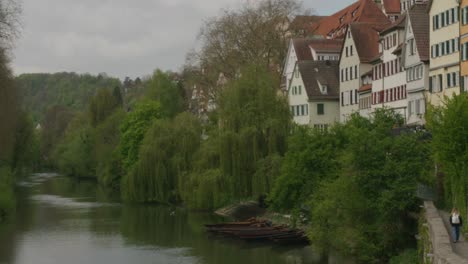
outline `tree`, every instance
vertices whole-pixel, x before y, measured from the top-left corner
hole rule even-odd
[[[223,174],[227,177],[233,191],[234,197],[241,198],[249,197],[253,194],[252,179],[255,173],[258,162],[270,155],[276,154],[283,155],[286,150],[286,138],[289,132],[290,124],[290,113],[286,101],[276,93],[277,82],[263,66],[250,66],[243,70],[240,78],[230,83],[220,96],[219,110],[220,144],[220,168]]]
[[[156,70],[147,85],[148,85],[147,98],[158,101],[161,106],[161,113],[162,117],[173,118],[179,113],[181,113],[184,109],[183,92],[177,81],[172,78],[169,73],[164,73],[160,70]]]
[[[319,247],[326,248],[332,247],[337,249],[341,252],[354,255],[363,263],[385,263],[393,256],[414,243],[413,237],[417,225],[416,220],[411,217],[410,212],[419,212],[419,202],[415,195],[418,182],[427,182],[431,164],[429,144],[424,139],[421,134],[410,130],[397,136],[392,132],[392,128],[401,121],[401,117],[390,110],[376,110],[371,122],[355,115],[344,127],[345,144],[335,159],[339,162],[339,169],[334,177],[326,177],[317,185],[318,187],[312,194],[308,204],[311,209],[310,220],[309,236],[313,243]]]
[[[119,91],[119,89],[117,86],[117,91],[115,88],[112,93],[110,89],[99,89],[96,94],[91,100],[89,106],[89,110],[91,125],[95,127],[102,122],[109,116],[113,113],[116,108],[122,106],[122,98]]]
[[[125,199],[130,201],[145,202],[176,203],[180,201],[179,186],[179,182],[182,184],[184,180],[184,176],[190,171],[193,158],[200,144],[201,136],[201,130],[199,122],[195,117],[187,113],[182,113],[172,120],[163,119],[161,120],[156,120],[146,134],[139,153],[138,161],[128,174],[124,178],[122,184],[122,192]]]
[[[439,107],[430,107],[427,116],[428,127],[432,135],[432,148],[435,160],[439,165],[440,170],[445,174],[444,181],[445,202],[450,206],[458,207],[461,211],[462,215],[466,215],[467,206],[466,202],[468,182],[468,94],[464,93],[450,98],[445,98],[443,105]]]
[[[69,108],[62,106],[53,106],[47,111],[41,130],[41,155],[43,160],[47,161],[50,159],[50,155],[53,150],[61,140],[67,128],[69,123],[73,118],[74,114]]]
[[[123,167],[126,171],[130,170],[133,165],[137,162],[141,143],[148,129],[152,125],[153,121],[161,117],[161,107],[159,103],[154,101],[144,101],[137,104],[135,109],[126,116],[120,128],[121,138],[119,149],[122,161]]]
[[[0,167],[5,166],[10,167],[15,143],[15,133],[19,108],[16,91],[13,83],[11,70],[9,69],[7,56],[4,49],[0,47]]]
[[[220,87],[217,83],[221,74],[228,80],[233,80],[246,65],[256,64],[269,69],[279,75],[287,52],[288,39],[292,36],[289,27],[289,19],[298,14],[302,9],[301,4],[295,0],[264,0],[246,3],[242,8],[235,10],[224,10],[220,16],[209,19],[203,26],[200,32],[202,46],[200,52],[191,52],[187,59],[190,68],[198,68],[202,78],[198,88],[204,88],[204,95],[216,98],[220,92]]]

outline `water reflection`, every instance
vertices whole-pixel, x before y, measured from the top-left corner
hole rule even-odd
[[[190,213],[182,208],[148,205],[121,205],[116,194],[103,189],[88,181],[76,181],[71,179],[48,174],[37,174],[19,184],[20,195],[15,222],[0,228],[0,263],[36,263],[41,264],[68,263],[72,264],[77,263],[198,263],[214,264],[223,263],[266,263],[270,264],[291,263],[345,263],[342,259],[332,260],[328,257],[315,254],[311,247],[299,248],[277,247],[271,244],[251,243],[211,236],[205,232],[202,224],[221,220],[211,214]]]

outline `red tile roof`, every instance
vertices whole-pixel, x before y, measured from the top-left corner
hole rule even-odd
[[[331,38],[340,38],[345,32],[348,25],[353,22],[364,22],[382,24],[389,21],[387,17],[373,0],[360,0],[356,2],[330,16],[323,19],[310,28],[309,33],[311,34],[320,35]]]
[[[400,0],[383,0],[383,5],[386,13],[389,14],[399,14],[401,13],[401,9]]]
[[[314,48],[318,52],[335,53],[339,53],[341,49],[343,41],[341,40],[322,39],[306,38],[296,38],[292,40],[298,61],[309,60],[313,60],[312,53],[310,47]]]
[[[297,59],[298,61],[307,60],[311,60],[313,59],[311,51],[309,47],[309,45],[312,40],[313,39],[301,38],[294,38],[296,39],[292,39],[292,42],[296,53]]]
[[[381,35],[385,35],[385,34],[394,30],[400,29],[404,29],[406,20],[406,12],[405,14],[400,16],[396,21],[389,25],[380,32]]]
[[[341,39],[313,39],[309,44],[309,46],[315,50],[316,52],[333,53],[340,53],[341,49],[343,45],[343,40]]]
[[[300,30],[304,29],[304,30],[312,26],[316,23],[320,22],[322,19],[326,17],[327,16],[311,16],[299,15],[294,18],[290,24],[290,28],[293,30]]]
[[[349,29],[351,32],[358,54],[360,58],[361,62],[368,62],[372,61],[375,57],[380,56],[379,49],[379,32],[384,25],[378,25],[367,23],[351,23]]]

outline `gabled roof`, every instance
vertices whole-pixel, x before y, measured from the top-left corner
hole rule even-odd
[[[321,39],[315,38],[296,38],[292,40],[298,61],[309,60],[313,60],[313,56],[310,47],[314,48],[316,52],[333,53],[339,53],[341,49],[343,42],[342,40],[335,40],[327,39],[319,38]]]
[[[309,45],[312,40],[313,39],[303,38],[295,38],[291,40],[294,47],[298,61],[307,60],[311,60],[313,59],[311,51],[309,47]]]
[[[309,47],[313,48],[316,52],[323,53],[340,53],[341,49],[343,45],[343,40],[341,39],[314,39],[309,43]]]
[[[400,14],[401,12],[401,7],[400,0],[383,0],[383,3],[385,11],[388,14]]]
[[[429,14],[427,13],[428,3],[422,3],[413,5],[411,9],[408,12],[409,19],[410,19],[413,32],[416,42],[418,54],[419,54],[421,61],[430,61],[429,34],[429,26],[430,28]]]
[[[371,23],[382,24],[389,21],[387,17],[377,5],[374,1],[370,0],[359,0],[353,4],[352,4],[330,16],[323,19],[316,25],[310,29],[310,33],[325,36],[323,37],[339,38],[343,35],[346,28],[350,23],[355,22],[366,22]],[[337,33],[334,36],[333,33]]]
[[[348,30],[351,30],[351,34],[355,43],[357,52],[360,58],[361,62],[369,62],[375,57],[380,55],[379,50],[379,32],[384,25],[378,25],[367,23],[352,23]]]
[[[309,100],[339,100],[339,65],[338,61],[299,61],[296,65],[298,68],[302,78]],[[327,93],[323,94],[319,86],[319,82],[322,85],[327,85]]]
[[[304,29],[304,30],[312,26],[320,21],[327,16],[314,16],[316,15],[311,16],[299,15],[295,17],[290,24],[290,28],[294,30],[299,30]]]
[[[404,29],[405,27],[406,17],[406,13],[402,15],[397,19],[397,20],[382,30],[380,33],[381,36],[392,31],[399,29]]]

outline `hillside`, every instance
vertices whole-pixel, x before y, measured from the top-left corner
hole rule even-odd
[[[48,74],[39,73],[37,74],[23,74],[15,78],[24,109],[31,114],[35,122],[42,121],[47,109],[56,105],[66,106],[72,110],[82,110],[87,104],[90,97],[94,95],[96,90],[100,88],[113,88],[117,86],[121,87],[120,79],[107,77],[102,75],[95,76],[88,74],[82,74],[63,72],[62,73]]]

